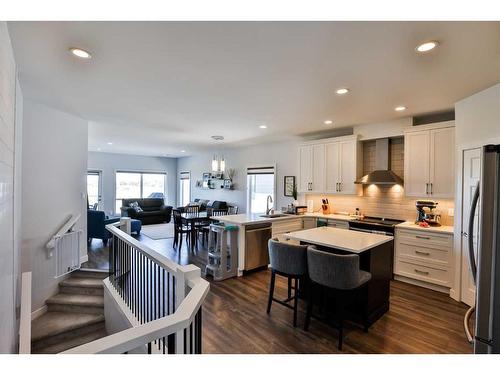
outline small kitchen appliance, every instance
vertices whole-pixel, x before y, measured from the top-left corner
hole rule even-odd
[[[416,201],[415,205],[417,210],[417,218],[415,222],[417,225],[423,222],[427,223],[432,226],[441,226],[440,222],[441,220],[441,215],[435,211],[434,212],[439,202],[429,201]]]

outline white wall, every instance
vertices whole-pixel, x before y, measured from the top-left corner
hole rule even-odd
[[[23,176],[22,247],[21,267],[23,271],[33,271],[32,309],[35,310],[43,306],[46,299],[56,293],[59,280],[54,279],[55,269],[54,257],[47,259],[46,243],[60,228],[72,214],[81,214],[81,218],[75,229],[82,229],[86,239],[86,185],[88,122],[82,119],[29,100],[24,101],[23,132]],[[80,251],[83,258],[87,255],[86,241],[83,241]]]
[[[456,139],[457,147],[464,147],[468,146],[475,147],[491,143],[500,143],[500,83],[494,86],[482,91],[462,100],[455,104],[455,111]]]
[[[108,214],[114,214],[115,202],[115,170],[123,170],[158,172],[167,173],[167,192],[166,196],[168,205],[176,206],[176,181],[177,159],[173,158],[140,156],[97,152],[88,152],[88,170],[98,170],[102,171],[102,195],[104,211]]]
[[[297,151],[298,143],[294,142],[287,142],[283,143],[271,143],[260,145],[234,149],[219,150],[218,154],[223,154],[226,161],[226,170],[233,167],[237,171],[233,180],[236,184],[234,190],[223,190],[219,189],[209,190],[199,188],[195,186],[196,180],[201,180],[203,172],[210,172],[213,153],[206,153],[197,156],[178,158],[178,172],[185,171],[191,171],[191,200],[197,198],[226,201],[230,203],[238,205],[241,213],[246,211],[246,168],[250,166],[263,166],[272,164],[276,164],[276,197],[275,208],[280,209],[293,201],[293,198],[284,196],[284,176],[292,175],[297,177],[298,169],[298,153]]]

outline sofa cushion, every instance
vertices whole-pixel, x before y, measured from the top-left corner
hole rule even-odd
[[[140,206],[138,202],[133,202],[129,204],[129,208],[130,207],[132,208],[138,213],[142,212],[143,210]]]

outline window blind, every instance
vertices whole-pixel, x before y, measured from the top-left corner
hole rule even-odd
[[[247,170],[247,175],[251,175],[270,174],[274,174],[275,172],[274,166],[268,166],[266,167],[248,167]]]

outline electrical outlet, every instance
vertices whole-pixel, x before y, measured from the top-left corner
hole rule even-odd
[[[454,215],[454,208],[449,208],[448,211],[448,216],[449,216],[453,217]]]

